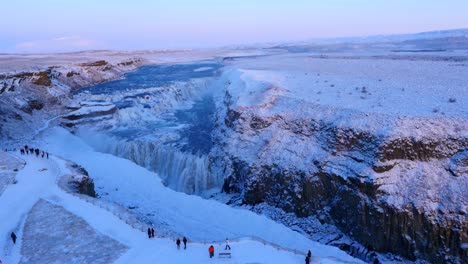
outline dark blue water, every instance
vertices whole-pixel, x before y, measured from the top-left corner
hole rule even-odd
[[[182,151],[190,152],[193,154],[208,154],[212,147],[212,133],[215,123],[215,104],[212,96],[208,95],[199,100],[195,101],[191,109],[175,111],[175,116],[178,123],[188,124],[189,125],[180,132],[181,136],[187,142],[181,147]]]
[[[157,87],[169,85],[174,82],[183,81],[187,81],[194,78],[212,77],[221,66],[220,64],[211,62],[199,62],[201,63],[187,64],[155,65],[148,65],[142,67],[136,71],[126,74],[124,79],[107,82],[80,89],[75,93],[87,92],[93,94],[107,94],[119,91],[125,91],[137,89]],[[209,67],[212,69],[201,71],[193,71],[202,67]]]

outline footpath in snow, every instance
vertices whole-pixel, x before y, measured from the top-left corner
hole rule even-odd
[[[304,263],[304,255],[282,249],[247,238],[251,236],[259,237],[282,247],[303,251],[312,250],[314,256],[313,263],[355,263],[360,262],[336,248],[318,244],[266,218],[246,210],[234,209],[220,203],[172,191],[162,185],[157,175],[126,160],[109,155],[95,152],[79,139],[60,128],[54,128],[45,131],[41,147],[52,153],[56,153],[85,167],[99,186],[109,186],[99,192],[105,192],[117,189],[108,199],[126,206],[126,201],[130,201],[145,210],[146,206],[157,211],[162,222],[190,238],[187,250],[177,250],[173,239],[169,238],[148,239],[145,233],[130,226],[110,212],[63,191],[56,185],[60,176],[70,173],[65,160],[52,155],[50,159],[38,158],[32,155],[16,156],[25,160],[26,166],[16,174],[17,183],[8,186],[0,198],[0,259],[5,263],[27,263],[29,255],[21,255],[32,251],[29,247],[40,242],[54,252],[58,263],[83,263],[83,253],[79,250],[87,245],[86,257],[98,260],[114,251],[116,255],[107,256],[107,260],[115,258],[115,263],[209,263],[208,261],[215,263]],[[65,234],[55,233],[55,240],[72,241],[64,244],[44,241],[30,241],[31,239],[44,240],[39,231],[24,227],[29,218],[35,221],[30,227],[40,227],[47,231],[47,226],[54,226],[50,230],[69,230]],[[225,259],[217,257],[224,247],[222,238],[231,238],[232,258]],[[97,245],[90,252],[88,240],[97,240],[102,241],[113,241],[113,250]],[[215,258],[209,260],[208,249],[209,244],[214,244],[216,251]],[[17,244],[13,245],[9,235],[13,230],[18,236]],[[79,239],[67,237],[68,233],[80,233],[84,235]],[[47,217],[47,209],[58,213]],[[47,218],[43,224],[39,223],[42,215]],[[156,224],[155,228],[158,235],[159,228]],[[34,216],[30,213],[33,207]]]

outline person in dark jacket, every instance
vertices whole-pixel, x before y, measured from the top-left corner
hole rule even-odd
[[[151,230],[149,227],[147,231],[148,237],[149,238],[151,238]]]
[[[180,249],[180,246],[181,242],[180,238],[177,238],[176,242],[177,246],[177,249]]]
[[[311,252],[309,249],[307,255],[310,259],[312,257]]]
[[[184,247],[184,251],[186,249],[187,239],[184,235],[183,239]]]
[[[213,245],[212,244],[209,248],[209,253],[211,259],[214,255],[214,252],[215,250]]]
[[[15,233],[13,232],[12,231],[11,236],[12,240],[15,245],[16,243],[16,241],[17,237]]]
[[[231,247],[230,247],[228,238],[226,238],[226,243],[225,250],[231,250]]]
[[[154,228],[151,228],[151,237],[154,238],[155,236],[155,232]]]

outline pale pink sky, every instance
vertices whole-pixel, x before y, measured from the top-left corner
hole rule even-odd
[[[212,0],[173,0],[169,1],[155,0],[98,0],[65,1],[61,0],[9,0],[2,3],[2,14],[0,18],[0,52],[42,52],[93,49],[142,49],[211,47],[223,45],[304,40],[314,38],[342,37],[381,34],[410,33],[443,29],[468,28],[468,0],[316,0],[291,0],[287,1],[247,0],[226,1]]]

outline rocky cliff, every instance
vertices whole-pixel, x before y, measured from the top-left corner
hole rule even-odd
[[[402,255],[411,260],[424,259],[434,263],[462,263],[468,259],[468,253],[464,245],[468,240],[468,192],[468,166],[468,122],[462,118],[425,118],[370,115],[355,111],[326,107],[284,97],[275,92],[256,102],[247,105],[239,102],[231,83],[228,81],[222,109],[218,116],[218,126],[216,144],[219,148],[213,156],[213,164],[221,169],[226,176],[223,188],[225,192],[238,194],[246,205],[265,203],[303,217],[315,216],[325,223],[331,224],[372,251]]]

